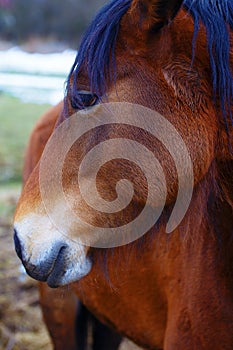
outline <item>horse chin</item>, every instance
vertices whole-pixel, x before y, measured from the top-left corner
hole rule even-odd
[[[61,262],[61,267],[59,262],[56,262],[54,267],[50,274],[49,275],[46,281],[49,287],[54,288],[70,284],[71,283],[76,282],[80,280],[84,277],[88,275],[91,270],[92,266],[92,262],[87,258],[84,262],[77,261],[75,264],[75,260],[67,266],[63,268],[63,262]]]
[[[88,258],[82,261],[79,259],[73,261],[69,261],[63,252],[63,247],[58,254],[55,260],[50,259],[43,262],[37,263],[37,265],[32,264],[29,262],[23,262],[25,268],[28,275],[34,279],[42,282],[46,282],[50,288],[56,288],[62,286],[78,281],[84,277],[90,272],[92,267],[92,261]],[[64,251],[67,249],[66,247]]]

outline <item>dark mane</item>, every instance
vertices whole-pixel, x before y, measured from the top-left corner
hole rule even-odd
[[[104,95],[107,89],[107,82],[116,79],[115,54],[115,45],[118,33],[121,18],[126,13],[130,6],[132,0],[112,0],[111,2],[104,6],[96,16],[92,22],[84,35],[74,63],[68,78],[68,84],[72,105],[77,106],[78,109],[83,108],[82,104],[77,93],[76,83],[79,71],[81,67],[86,66],[89,78],[90,88],[99,98]],[[70,84],[70,79],[73,74],[73,85]]]
[[[108,82],[116,79],[116,69],[114,51],[121,18],[128,10],[132,1],[130,0],[113,0],[102,8],[93,21],[86,32],[83,38],[75,61],[68,78],[68,89],[73,106],[79,109],[83,107],[78,95],[76,83],[79,71],[84,65],[87,69],[91,91],[100,98],[106,93]],[[213,87],[214,94],[219,97],[228,133],[229,133],[229,128],[233,127],[232,105],[233,95],[233,82],[232,71],[230,65],[230,29],[233,29],[233,0],[185,0],[184,5],[186,9],[192,16],[194,20],[194,54],[195,52],[195,42],[201,21],[206,28],[209,54],[212,71]],[[71,76],[73,76],[73,82],[71,85]]]

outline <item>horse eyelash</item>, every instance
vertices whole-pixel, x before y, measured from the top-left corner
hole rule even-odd
[[[94,106],[95,105],[99,102],[100,99],[99,98],[96,94],[91,92],[92,91],[81,90],[79,91],[78,91],[76,97],[71,99],[71,104],[74,109],[83,109]],[[88,97],[90,97],[90,101],[88,101]],[[86,96],[86,101],[85,99]]]

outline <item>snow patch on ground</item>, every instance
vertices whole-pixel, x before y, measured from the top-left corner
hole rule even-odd
[[[0,91],[7,93],[20,99],[25,102],[42,103],[56,104],[64,97],[64,88],[66,79],[76,57],[76,52],[71,50],[67,50],[61,53],[45,54],[33,53],[33,54],[22,51],[20,48],[16,47],[4,51],[0,51]]]

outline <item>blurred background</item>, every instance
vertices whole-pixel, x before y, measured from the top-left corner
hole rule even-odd
[[[65,80],[73,62],[83,33],[94,14],[106,1],[101,0],[0,0],[0,238],[1,242],[0,263],[0,350],[52,350],[47,332],[43,324],[38,301],[37,284],[24,274],[13,248],[11,224],[16,203],[21,190],[21,177],[24,152],[31,130],[36,121],[50,106],[55,104],[63,98]]]

